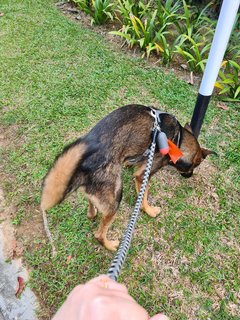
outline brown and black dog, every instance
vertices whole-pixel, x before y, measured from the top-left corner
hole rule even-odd
[[[57,158],[45,177],[43,183],[41,204],[46,230],[49,236],[46,219],[46,211],[63,201],[69,193],[79,188],[89,200],[88,218],[93,219],[98,211],[102,213],[102,218],[95,236],[108,250],[116,250],[119,244],[119,240],[111,241],[107,239],[107,232],[114,219],[122,197],[122,169],[124,165],[134,165],[136,169],[135,173],[136,191],[140,190],[147,159],[145,152],[151,144],[154,119],[151,113],[152,108],[135,104],[122,107],[110,113],[93,127],[89,133],[67,146]],[[174,165],[168,155],[162,156],[156,148],[151,171],[150,177],[162,167],[171,164],[185,177],[190,177],[195,169],[208,154],[213,154],[213,151],[201,148],[189,125],[181,126],[174,116],[167,113],[160,113],[161,129],[182,151],[183,155]],[[148,187],[141,207],[150,217],[155,217],[161,210],[157,207],[151,207],[148,203]]]

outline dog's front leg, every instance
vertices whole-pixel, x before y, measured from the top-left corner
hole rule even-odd
[[[160,212],[160,207],[158,207],[150,206],[148,202],[148,196],[149,184],[148,184],[145,191],[143,200],[142,204],[142,208],[144,212],[146,212],[149,216],[154,217],[156,217]],[[135,177],[135,184],[137,193],[139,193],[141,187],[143,175],[145,169],[145,165],[140,166],[134,175]]]

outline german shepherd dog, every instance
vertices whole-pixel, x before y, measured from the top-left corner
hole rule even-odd
[[[101,222],[95,234],[96,239],[109,250],[115,251],[119,244],[118,240],[112,241],[107,238],[107,232],[114,219],[122,197],[122,169],[124,165],[133,165],[137,168],[134,175],[137,193],[139,192],[142,181],[147,159],[146,153],[152,141],[152,131],[155,121],[151,112],[153,108],[141,105],[133,104],[116,109],[100,121],[85,135],[69,145],[57,157],[53,165],[49,170],[44,179],[42,192],[41,207],[43,214],[45,229],[50,239],[50,234],[47,226],[46,211],[63,201],[69,194],[79,188],[85,195],[90,203],[87,215],[90,219],[94,218],[99,210],[102,214]],[[161,129],[172,142],[177,144],[183,155],[174,165],[168,154],[163,155],[156,149],[151,170],[150,177],[162,167],[171,164],[185,177],[191,177],[194,170],[206,156],[216,152],[201,148],[189,125],[181,126],[174,116],[167,113],[160,113]],[[156,217],[161,208],[150,206],[148,202],[148,186],[142,204],[142,208],[150,217]]]

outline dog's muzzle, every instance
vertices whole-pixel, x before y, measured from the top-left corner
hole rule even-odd
[[[181,173],[181,177],[182,176],[185,178],[189,178],[193,175],[193,171],[185,173]]]

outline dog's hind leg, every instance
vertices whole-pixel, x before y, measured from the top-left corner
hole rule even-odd
[[[108,171],[108,180],[104,182],[104,186],[98,179],[95,184],[95,187],[91,186],[91,195],[85,188],[84,192],[91,203],[91,205],[95,206],[98,211],[102,213],[102,216],[98,230],[95,233],[95,238],[101,243],[109,250],[114,251],[116,250],[119,244],[119,240],[108,240],[107,233],[109,228],[113,222],[115,218],[117,209],[118,209],[121,200],[122,194],[122,185],[120,173],[116,174],[111,174],[110,175]],[[101,186],[101,188],[98,187]]]
[[[109,227],[110,227],[114,220],[116,215],[115,212],[104,212],[98,229],[95,233],[95,238],[107,248],[108,250],[113,251],[117,250],[117,249],[119,245],[119,240],[110,240],[107,238],[107,234]]]
[[[89,206],[88,210],[87,217],[92,220],[96,217],[97,213],[97,211],[95,207],[91,201],[89,199]]]

